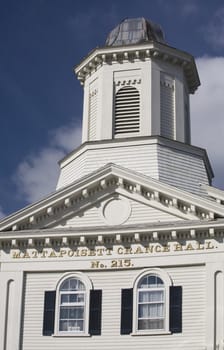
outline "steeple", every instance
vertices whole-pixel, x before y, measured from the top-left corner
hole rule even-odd
[[[83,142],[127,137],[150,136],[156,135],[190,144],[189,94],[194,92],[200,84],[196,67],[193,57],[184,52],[171,47],[166,44],[162,30],[160,26],[143,18],[126,19],[113,29],[108,36],[104,47],[96,49],[74,69],[84,88],[83,137]]]
[[[194,93],[200,83],[194,59],[190,54],[167,45],[161,26],[143,18],[136,18],[124,20],[109,33],[104,47],[94,49],[74,70],[84,89],[82,146],[60,161],[61,171],[57,188],[60,188],[104,166],[108,163],[112,163],[142,174],[168,184],[196,194],[205,195],[200,183],[209,185],[213,176],[212,170],[205,150],[190,145],[190,130],[189,95]]]

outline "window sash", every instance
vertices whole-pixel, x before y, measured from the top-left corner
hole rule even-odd
[[[164,319],[142,319],[138,320],[138,330],[152,331],[155,330],[163,330],[164,328]]]
[[[72,290],[66,291],[63,290],[59,292],[59,332],[63,332],[82,333],[85,331],[85,322],[86,322],[85,318],[86,296],[86,291],[84,290],[70,291]]]
[[[60,305],[76,305],[85,304],[85,292],[60,292]]]
[[[59,323],[59,331],[61,332],[65,332],[82,333],[84,330],[84,320],[65,320],[63,319],[62,321],[60,318]]]
[[[150,288],[151,289],[144,289],[146,290],[140,289],[138,292],[138,302],[140,303],[144,303],[149,302],[147,303],[160,302],[164,302],[165,297],[164,293],[164,289],[156,289],[154,290]]]
[[[138,320],[137,324],[138,330],[163,330],[165,327],[165,288],[141,288],[141,286],[138,290],[138,299],[137,320]]]
[[[152,304],[140,304],[138,310],[138,318],[140,319],[142,318],[147,319],[160,318],[164,318],[164,303],[156,303]]]

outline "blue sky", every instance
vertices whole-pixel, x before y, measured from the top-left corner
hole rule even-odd
[[[172,46],[187,51],[195,56],[198,67],[202,85],[191,100],[192,112],[192,143],[206,148],[216,175],[214,185],[224,189],[224,170],[222,153],[224,148],[224,32],[224,0],[146,0],[130,1],[122,0],[104,1],[98,0],[87,2],[76,0],[0,0],[1,7],[0,16],[0,41],[1,45],[0,64],[0,157],[1,161],[0,176],[0,217],[19,209],[53,191],[58,177],[57,161],[80,143],[80,129],[82,113],[82,88],[72,72],[72,67],[97,46],[103,46],[109,31],[126,17],[146,17],[160,24],[164,30],[167,42]]]

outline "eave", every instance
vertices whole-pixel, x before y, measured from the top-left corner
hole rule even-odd
[[[138,60],[157,59],[165,61],[175,65],[178,65],[183,67],[190,93],[194,93],[200,84],[200,82],[196,66],[193,56],[183,51],[171,47],[167,45],[154,42],[150,43],[126,46],[97,48],[90,53],[87,57],[83,59],[81,63],[74,68],[74,72],[82,84],[84,83],[85,79],[100,67],[105,64],[110,64],[114,62],[121,62],[132,60]]]
[[[88,247],[118,244],[122,244],[127,245],[137,243],[141,244],[158,243],[164,245],[168,242],[182,242],[185,240],[195,240],[202,241],[208,239],[223,240],[224,234],[224,219],[219,220],[199,221],[178,222],[149,225],[133,225],[125,227],[100,227],[88,228],[82,227],[77,229],[71,228],[50,229],[42,230],[28,230],[17,232],[16,237],[14,232],[0,232],[0,248],[7,251],[11,249],[20,249],[22,250],[31,248],[40,250],[45,248],[68,247],[81,247],[88,246]]]
[[[205,185],[202,184],[201,187],[207,192],[209,196],[215,199],[217,203],[222,204],[224,204],[224,191],[211,186]]]

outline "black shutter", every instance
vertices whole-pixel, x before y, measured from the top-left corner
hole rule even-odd
[[[52,335],[54,333],[54,329],[55,309],[55,305],[56,291],[45,291],[44,306],[43,325],[43,335],[48,336]]]
[[[171,286],[170,289],[170,331],[173,333],[181,333],[182,331],[182,287],[180,286]]]
[[[101,320],[102,300],[102,290],[90,290],[90,304],[89,323],[89,333],[92,335],[100,335],[101,333]]]
[[[133,307],[133,289],[122,289],[121,302],[121,326],[120,333],[123,334],[130,334],[132,331],[132,327]]]

